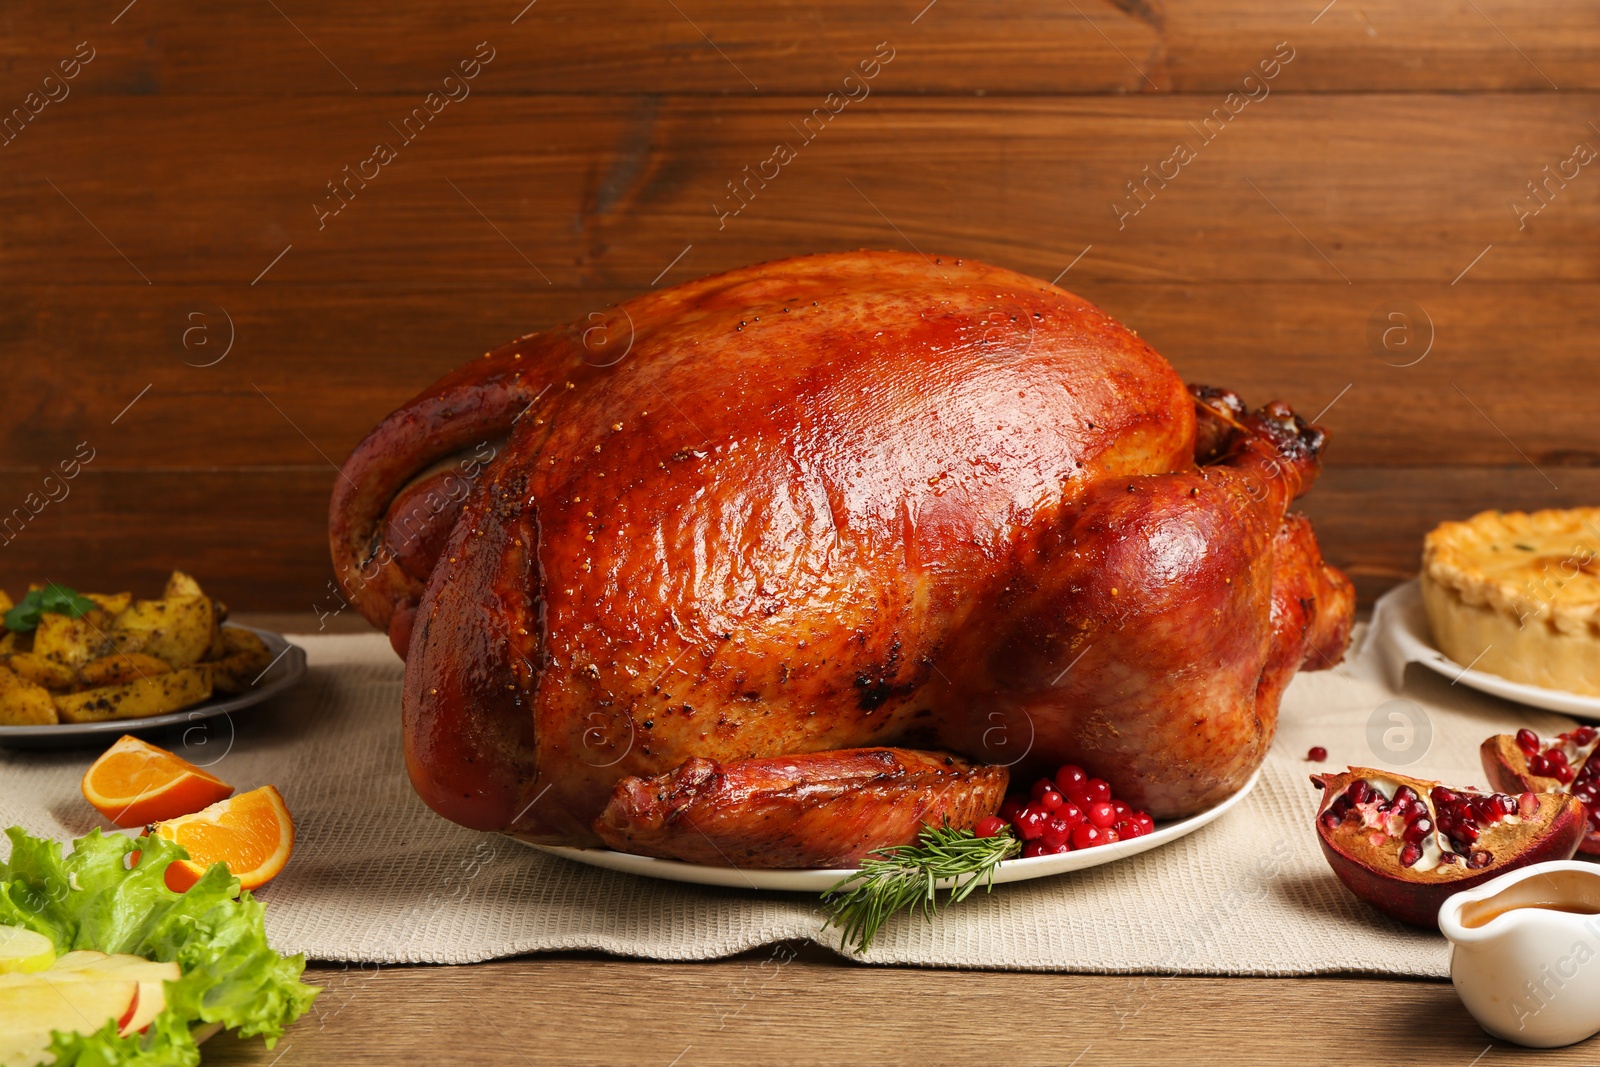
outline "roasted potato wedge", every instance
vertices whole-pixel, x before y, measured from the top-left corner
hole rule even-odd
[[[40,686],[21,678],[7,667],[0,667],[0,726],[54,725],[57,721],[57,712],[49,691]]]
[[[74,680],[74,673],[71,667],[56,659],[33,652],[18,652],[6,657],[5,665],[19,677],[47,689],[64,690],[71,688]]]
[[[270,651],[260,637],[248,630],[237,627],[226,627],[221,630],[221,637],[226,654],[207,665],[213,669],[215,689],[225,693],[234,694],[244,692],[271,663]]]
[[[18,641],[19,635],[12,632],[7,632],[0,636],[0,655],[8,655],[14,652],[21,651]]]
[[[118,652],[92,660],[82,666],[78,672],[78,679],[87,686],[102,686],[120,684],[171,672],[172,666],[165,661],[145,653],[122,653]]]
[[[67,615],[47,612],[40,616],[31,651],[35,654],[53,659],[73,669],[109,650],[105,634],[89,618],[75,619]]]
[[[114,594],[83,594],[86,598],[94,603],[100,609],[113,618],[128,608],[132,601],[132,594],[128,592]]]
[[[168,579],[163,594],[163,598],[169,598],[192,596],[204,596],[205,594],[196,579],[184,572],[175,570]]]
[[[0,590],[0,616],[9,611],[16,605],[4,590]],[[0,630],[5,630],[3,620],[0,620]]]
[[[110,634],[117,650],[123,652],[143,652],[157,657],[177,668],[190,666],[201,661],[212,646],[214,615],[212,602],[204,595],[171,597],[157,600],[136,600],[116,617]]]
[[[94,688],[54,697],[55,710],[62,722],[82,723],[152,716],[182,709],[209,699],[212,691],[211,668],[203,666],[183,668],[121,684]]]

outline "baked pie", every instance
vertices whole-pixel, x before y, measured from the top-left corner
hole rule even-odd
[[[1426,536],[1420,588],[1436,646],[1456,662],[1518,682],[1600,697],[1600,507],[1531,512],[1485,511],[1464,522],[1443,522]]]

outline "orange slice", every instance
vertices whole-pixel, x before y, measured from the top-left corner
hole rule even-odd
[[[195,813],[156,824],[153,831],[185,847],[191,859],[172,862],[165,871],[165,882],[174,892],[183,892],[193,885],[213,863],[223,863],[245,889],[256,889],[280,873],[293,850],[295,826],[278,790],[268,785],[219,802]]]
[[[131,827],[190,814],[233,794],[233,787],[170,752],[125,734],[92,764],[83,777],[81,787],[85,799],[106,818],[119,827]]]

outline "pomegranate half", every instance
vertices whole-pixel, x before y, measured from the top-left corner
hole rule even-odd
[[[1600,731],[1591,726],[1582,726],[1547,740],[1525,727],[1514,734],[1496,735],[1486,740],[1480,748],[1481,762],[1492,787],[1510,792],[1542,792],[1571,793],[1586,805],[1588,825],[1579,852],[1600,856],[1600,760],[1592,758],[1600,744]]]
[[[1447,897],[1519,866],[1569,858],[1576,852],[1586,826],[1584,805],[1571,795],[1525,791],[1519,795],[1487,794],[1374,769],[1354,767],[1345,772],[1311,775],[1311,782],[1324,790],[1315,823],[1323,852],[1338,878],[1358,897],[1391,916],[1419,926],[1436,927],[1439,908]]]

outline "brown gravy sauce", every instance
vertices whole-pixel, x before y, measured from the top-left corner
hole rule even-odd
[[[1505,914],[1526,909],[1581,915],[1600,915],[1600,867],[1595,872],[1566,870],[1528,878],[1486,899],[1465,904],[1460,911],[1460,922],[1466,928],[1480,928]]]
[[[1464,913],[1462,921],[1463,926],[1474,928],[1482,927],[1502,915],[1516,910],[1533,909],[1587,915],[1600,915],[1600,907],[1582,904],[1529,903],[1527,904],[1515,904],[1474,911],[1470,916]]]

